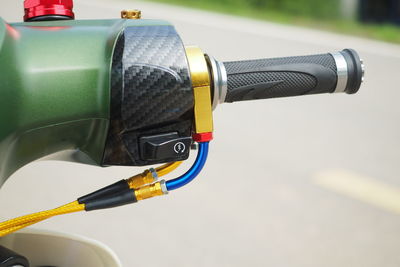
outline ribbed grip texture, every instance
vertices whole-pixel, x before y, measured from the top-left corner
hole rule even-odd
[[[227,62],[224,62],[227,73],[228,89],[225,102],[234,102],[239,101],[294,96],[310,94],[329,93],[335,90],[337,82],[337,70],[335,60],[332,55],[328,54],[293,57]]]

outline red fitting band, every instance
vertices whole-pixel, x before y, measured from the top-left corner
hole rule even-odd
[[[65,16],[69,17],[73,19],[74,18],[73,7],[73,0],[25,0],[24,3],[25,12],[24,21],[27,21],[33,18],[41,16],[52,15]]]
[[[213,138],[213,134],[212,132],[209,132],[205,133],[197,133],[193,134],[193,137],[194,141],[201,143],[202,142],[208,142],[212,140]]]

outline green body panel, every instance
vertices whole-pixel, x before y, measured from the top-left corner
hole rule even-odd
[[[153,20],[95,20],[22,23],[7,24],[0,17],[0,187],[14,171],[28,163],[53,153],[65,150],[78,150],[86,154],[95,164],[100,165],[102,160],[109,122],[110,90],[110,70],[112,62],[113,47],[120,32],[126,27],[148,25],[169,25],[165,22]]]

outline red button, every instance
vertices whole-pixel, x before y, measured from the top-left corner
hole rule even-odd
[[[51,15],[66,16],[72,19],[74,18],[73,7],[73,0],[25,0],[24,3],[25,12],[24,21],[27,21],[33,18],[43,16]]]

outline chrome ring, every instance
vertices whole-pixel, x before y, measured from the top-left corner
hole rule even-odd
[[[207,58],[211,66],[213,81],[214,94],[213,98],[212,109],[215,110],[215,109],[219,103],[224,103],[227,93],[227,75],[225,67],[222,62],[220,62],[216,60],[212,57],[208,55],[207,54]]]
[[[343,55],[339,52],[332,52],[334,53],[330,53],[333,57],[335,61],[337,69],[337,83],[336,88],[334,92],[337,93],[341,92],[345,92],[348,80],[348,69],[346,60]]]
[[[362,72],[362,77],[361,81],[363,84],[365,77],[365,65],[363,59],[360,59],[361,66]]]
[[[152,175],[154,179],[154,181],[157,181],[159,178],[157,171],[153,168],[150,168],[149,170]]]
[[[163,193],[166,194],[170,193],[169,192],[166,185],[166,181],[164,180],[162,180],[159,182]]]
[[[221,62],[217,61],[219,73],[219,103],[224,103],[226,98],[228,86],[227,77],[227,72],[223,62]]]

